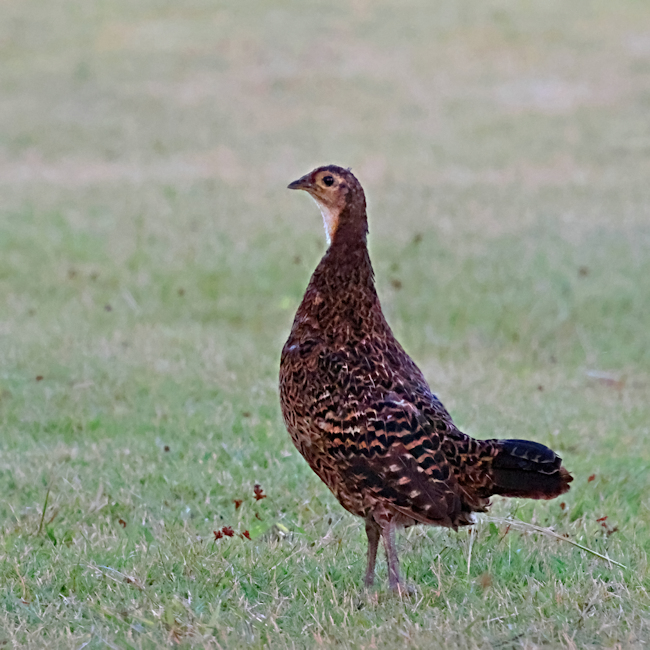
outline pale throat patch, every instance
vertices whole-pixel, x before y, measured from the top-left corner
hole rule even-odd
[[[327,206],[314,197],[312,196],[322,214],[326,237],[328,246],[330,245],[335,232],[338,226],[339,221],[340,209],[333,209]]]

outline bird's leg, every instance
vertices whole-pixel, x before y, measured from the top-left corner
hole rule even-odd
[[[381,535],[381,528],[370,514],[365,521],[365,528],[368,540],[367,563],[367,568],[364,581],[364,585],[368,587],[372,586],[374,582],[376,556],[378,547],[379,539]]]
[[[389,588],[393,591],[401,591],[403,588],[399,575],[399,562],[395,542],[395,524],[391,519],[382,527],[381,531],[387,560],[389,581]]]

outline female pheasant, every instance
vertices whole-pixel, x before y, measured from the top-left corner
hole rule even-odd
[[[289,189],[304,189],[314,198],[322,213],[329,247],[311,278],[280,359],[280,394],[283,417],[293,442],[315,472],[349,512],[364,518],[368,544],[365,586],[373,585],[379,537],[383,539],[388,565],[389,585],[392,590],[402,590],[395,541],[395,528],[420,523],[455,528],[472,523],[472,513],[486,511],[491,494],[549,500],[567,491],[573,478],[561,464],[561,458],[542,444],[523,440],[476,440],[458,430],[440,400],[431,390],[419,368],[398,343],[384,317],[374,284],[374,276],[366,244],[367,226],[366,203],[363,188],[351,172],[334,165],[318,168],[289,185]]]

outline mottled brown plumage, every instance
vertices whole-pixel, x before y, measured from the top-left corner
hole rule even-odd
[[[373,584],[376,553],[380,535],[385,543],[391,589],[401,589],[394,537],[395,527],[421,523],[455,528],[472,523],[471,513],[486,511],[491,494],[548,500],[567,491],[572,478],[553,451],[538,443],[519,440],[475,440],[458,430],[437,396],[432,393],[422,373],[394,337],[382,313],[366,244],[367,222],[364,190],[351,172],[335,165],[319,168],[289,185],[290,189],[305,189],[317,202],[323,215],[329,248],[311,278],[282,353],[280,372],[281,405],[286,426],[297,449],[347,510],[365,519],[369,545],[365,585]]]

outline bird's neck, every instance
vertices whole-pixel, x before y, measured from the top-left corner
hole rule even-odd
[[[323,289],[334,291],[344,290],[354,295],[359,291],[368,293],[376,296],[374,285],[374,273],[370,259],[364,233],[363,240],[350,240],[339,236],[335,237],[327,252],[322,259],[314,274],[324,281]]]
[[[347,343],[362,339],[368,335],[388,329],[374,285],[374,274],[367,247],[366,238],[367,223],[364,210],[362,219],[342,219],[329,248],[314,272],[296,317],[294,327],[314,327],[329,338],[337,339],[341,337]]]
[[[328,250],[315,271],[314,276],[322,277],[328,290],[344,290],[355,295],[359,291],[368,293],[376,298],[376,293],[374,287],[374,274],[367,247],[367,219],[364,201],[364,205],[348,204],[340,213],[336,230],[333,234]]]

